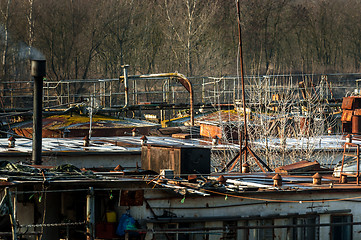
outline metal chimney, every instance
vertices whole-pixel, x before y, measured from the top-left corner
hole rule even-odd
[[[33,131],[32,154],[32,163],[36,165],[41,165],[42,163],[42,109],[43,87],[43,79],[46,74],[46,60],[31,60],[31,75],[34,80],[34,85],[33,108]]]

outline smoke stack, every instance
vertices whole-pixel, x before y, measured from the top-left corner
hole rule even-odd
[[[43,87],[43,79],[46,74],[46,60],[31,60],[31,75],[34,80],[34,85],[33,108],[33,131],[32,154],[32,160],[33,164],[38,165],[42,165],[42,155],[41,157],[42,151],[42,109]]]

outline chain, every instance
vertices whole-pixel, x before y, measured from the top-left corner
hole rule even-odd
[[[56,227],[67,226],[71,226],[84,225],[87,223],[85,222],[72,222],[70,223],[58,223],[44,224],[22,225],[18,226],[21,228],[40,227]]]

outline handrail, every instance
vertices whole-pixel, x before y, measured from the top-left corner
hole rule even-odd
[[[192,85],[189,79],[187,79],[185,75],[176,72],[174,73],[166,73],[152,74],[128,76],[128,79],[143,78],[162,77],[175,77],[186,89],[190,94],[190,110],[191,126],[194,126],[194,115],[193,96],[193,92]],[[124,76],[120,76],[119,78],[120,80],[124,79]],[[128,91],[127,87],[125,90]]]

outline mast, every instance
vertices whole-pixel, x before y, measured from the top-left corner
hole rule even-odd
[[[239,56],[240,64],[241,76],[242,96],[243,105],[244,125],[244,131],[243,135],[244,141],[244,146],[246,150],[248,147],[248,142],[247,123],[246,107],[245,98],[245,93],[244,74],[243,62],[242,53],[242,46],[241,29],[240,10],[239,0],[237,0],[237,18],[238,22],[239,40]],[[245,162],[247,162],[247,152],[249,151],[244,151]],[[242,141],[240,141],[240,152],[242,152]],[[240,164],[242,167],[242,156],[240,156]]]

